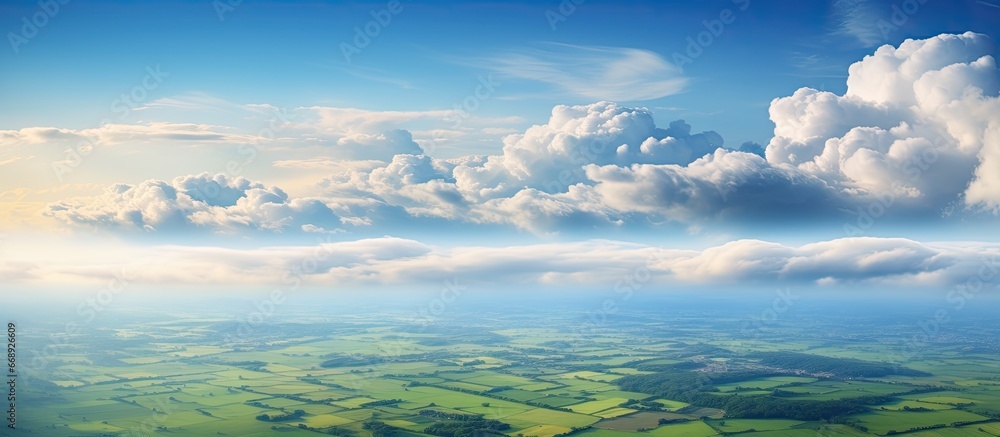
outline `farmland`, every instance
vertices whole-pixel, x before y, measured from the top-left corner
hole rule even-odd
[[[114,319],[115,329],[95,327],[85,337],[48,358],[45,367],[26,370],[19,406],[19,429],[45,436],[114,435],[336,435],[344,437],[436,435],[446,437],[479,435],[623,437],[712,436],[732,434],[762,436],[859,436],[905,434],[916,436],[1000,436],[1000,370],[996,351],[974,335],[925,349],[920,357],[894,360],[889,347],[893,329],[864,341],[845,341],[810,333],[835,331],[846,338],[852,329],[827,320],[825,329],[795,327],[757,332],[750,338],[719,324],[720,314],[687,314],[682,320],[654,312],[639,312],[583,335],[566,327],[579,323],[575,316],[540,318],[524,314],[475,314],[415,324],[403,314],[322,318],[305,310],[295,317],[313,317],[308,324],[282,319],[258,327],[254,335],[233,338],[229,319],[183,314],[160,315],[154,323]]]

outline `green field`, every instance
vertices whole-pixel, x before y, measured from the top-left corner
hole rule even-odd
[[[730,433],[746,432],[751,430],[762,431],[787,430],[804,423],[800,421],[769,419],[727,419],[725,420],[719,420],[709,421],[708,424],[719,431]]]
[[[707,424],[700,422],[690,422],[678,424],[665,425],[648,432],[651,436],[660,437],[684,436],[699,437],[709,437],[719,435],[716,431]]]
[[[958,422],[976,422],[986,420],[985,417],[959,410],[936,410],[928,412],[877,411],[856,416],[870,431],[883,435],[891,431],[901,432],[913,428],[940,425],[948,425]]]
[[[817,381],[815,378],[789,377],[768,377],[743,381],[738,383],[722,384],[717,387],[723,392],[733,392],[738,390],[764,390],[789,386],[793,384],[803,384]]]
[[[475,326],[411,326],[402,319],[359,320],[348,324],[333,324],[326,333],[291,323],[272,334],[231,345],[211,336],[213,321],[164,320],[160,324],[128,326],[128,337],[172,338],[144,344],[112,337],[104,339],[101,350],[128,350],[102,362],[83,345],[52,361],[54,365],[32,375],[36,382],[21,394],[19,426],[35,435],[55,436],[104,435],[338,435],[342,437],[411,437],[431,435],[453,437],[448,427],[471,427],[464,431],[513,436],[649,437],[738,435],[823,437],[887,435],[892,431],[917,436],[1000,436],[1000,401],[1000,366],[988,352],[966,357],[954,349],[929,350],[924,358],[890,367],[879,361],[849,361],[880,356],[882,344],[802,338],[745,341],[723,338],[710,327],[676,330],[664,341],[663,325],[636,322],[567,343],[563,329],[519,323],[484,322]],[[789,367],[802,360],[829,363],[831,371],[762,366],[756,353],[796,352]],[[837,413],[836,424],[820,413],[802,419],[815,408],[831,408],[829,402],[846,402],[849,408]],[[856,366],[887,370],[888,374],[868,378],[843,374]],[[892,374],[900,366],[914,371],[904,374]],[[178,339],[170,336],[182,331],[190,333]]]

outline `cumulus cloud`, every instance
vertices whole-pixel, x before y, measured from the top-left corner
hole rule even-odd
[[[980,164],[976,171],[975,177],[966,192],[966,203],[973,205],[980,205],[984,208],[992,211],[994,215],[1000,215],[1000,147],[984,147],[979,156]],[[993,145],[1000,145],[1000,123],[995,123],[989,127],[984,136],[985,141]],[[1000,113],[1000,107],[997,107],[995,113]]]
[[[287,159],[274,165],[292,168],[330,168],[334,173],[319,183],[324,193],[312,199],[290,199],[277,187],[231,187],[225,204],[217,205],[188,193],[193,189],[151,180],[136,187],[114,187],[96,202],[54,204],[48,214],[71,223],[94,222],[130,227],[160,227],[177,222],[221,228],[284,229],[337,229],[329,223],[312,222],[332,210],[343,223],[378,226],[416,217],[480,224],[501,224],[541,232],[577,227],[645,225],[667,221],[693,225],[716,220],[731,223],[747,220],[852,219],[848,213],[880,201],[889,217],[938,217],[962,210],[1000,212],[1000,82],[989,39],[982,35],[968,33],[905,41],[899,47],[883,46],[850,67],[845,95],[805,88],[772,101],[769,112],[776,129],[766,148],[746,142],[733,151],[714,130],[697,133],[681,119],[657,127],[651,110],[606,102],[575,106],[557,105],[546,122],[504,137],[500,154],[444,159],[428,157],[407,131],[350,132],[352,122],[370,128],[446,115],[432,112],[372,112],[353,109],[310,108],[321,119],[314,131],[346,131],[347,135],[322,146],[363,161],[348,163],[331,158]],[[68,135],[58,129],[17,133],[24,137]]]
[[[682,120],[673,121],[666,129],[656,127],[651,111],[643,108],[631,108],[608,102],[600,102],[591,105],[557,106],[546,124],[533,126],[523,133],[506,136],[501,154],[444,160],[418,155],[398,155],[382,167],[350,169],[328,178],[322,184],[343,204],[345,194],[373,199],[383,204],[401,207],[411,215],[459,219],[475,223],[500,223],[540,231],[561,227],[624,224],[619,215],[628,212],[610,207],[602,192],[593,190],[602,181],[589,177],[586,167],[593,164],[629,166],[635,164],[674,165],[685,166],[723,147],[722,137],[713,131],[691,133],[691,127]]]
[[[385,131],[379,134],[354,134],[337,140],[338,155],[353,160],[387,160],[398,154],[422,154],[423,150],[414,140],[408,131],[398,129]]]
[[[624,221],[620,216],[620,212],[607,205],[592,188],[581,184],[569,187],[566,193],[552,194],[530,188],[522,190],[511,197],[491,199],[476,207],[470,215],[470,220],[483,223],[499,223],[511,225],[538,233],[542,233],[563,230],[585,230],[603,227],[624,225]]]
[[[685,165],[721,147],[723,143],[722,137],[713,131],[691,134],[691,127],[681,120],[671,123],[668,129],[656,128],[651,111],[644,108],[631,108],[608,102],[601,102],[590,105],[555,107],[547,124],[530,127],[524,133],[505,137],[501,155],[489,156],[483,161],[466,161],[455,167],[453,173],[457,184],[469,197],[485,199],[509,196],[524,188],[531,188],[552,194],[566,191],[569,186],[588,181],[582,167],[590,164],[609,165],[627,165],[635,163],[674,164]]]
[[[765,214],[800,217],[805,213],[831,212],[867,205],[874,196],[888,197],[901,213],[944,214],[956,205],[997,211],[1000,204],[997,128],[1000,124],[997,68],[990,52],[992,44],[985,36],[968,33],[905,41],[898,48],[886,45],[850,68],[847,93],[843,96],[806,88],[772,102],[769,113],[776,126],[775,135],[766,148],[766,162],[751,155],[718,150],[687,165],[587,165],[587,175],[608,206],[620,211],[658,212],[672,219],[693,220],[719,214],[743,217]],[[744,152],[759,153],[761,149],[745,144]]]
[[[469,203],[463,196],[450,178],[447,164],[423,155],[397,155],[387,164],[371,168],[360,167],[346,170],[325,180],[323,184],[330,193],[335,202],[342,206],[353,205],[353,215],[368,216],[363,210],[379,209],[384,214],[386,209],[399,208],[411,216],[435,217],[449,219],[461,219],[461,214],[466,211]]]
[[[506,223],[533,230],[571,226],[621,225],[638,220],[693,222],[755,218],[778,220],[815,217],[839,217],[875,201],[891,204],[890,216],[939,216],[963,208],[1000,212],[1000,166],[998,76],[988,37],[972,33],[906,41],[898,47],[886,45],[850,67],[845,95],[804,88],[771,102],[770,115],[775,124],[774,138],[765,147],[747,142],[734,151],[723,148],[723,138],[711,131],[694,134],[684,121],[674,121],[665,128],[657,127],[649,110],[604,102],[588,105],[555,107],[548,122],[506,137],[501,154],[441,162],[424,162],[422,166],[392,164],[395,183],[375,188],[370,179],[353,188],[410,210],[479,222]],[[432,207],[420,209],[421,199],[431,199]],[[402,175],[412,171],[413,185]]]
[[[69,224],[102,229],[141,230],[147,231],[195,229],[200,228],[222,233],[245,230],[280,232],[308,225],[336,228],[340,221],[330,208],[318,199],[292,199],[279,188],[249,181],[241,177],[232,178],[223,174],[213,175],[203,174],[175,178],[172,182],[148,180],[136,185],[116,184],[106,188],[103,194],[93,197],[76,198],[50,204],[42,214]]]
[[[752,142],[745,142],[736,150],[741,152],[750,153],[757,155],[763,158],[766,158],[765,148],[759,144]]]
[[[639,164],[628,167],[591,165],[586,168],[588,178],[596,182],[595,190],[606,204],[617,211],[638,212],[668,219],[691,223],[721,215],[735,219],[757,218],[786,219],[790,216],[799,217],[833,212],[842,203],[823,181],[793,169],[770,165],[757,155],[720,149],[686,166]]]
[[[996,210],[1000,203],[1000,191],[989,189],[996,186],[997,151],[1000,147],[996,133],[1000,123],[998,93],[1000,81],[992,51],[992,42],[984,35],[967,33],[959,35],[942,35],[924,40],[907,40],[898,47],[886,45],[850,67],[846,94],[842,96],[806,88],[801,89],[791,96],[777,99],[771,103],[770,116],[776,126],[775,135],[767,147],[767,160],[774,165],[787,165],[819,178],[841,191],[856,194],[890,194],[931,214],[939,214],[952,204]]]
[[[451,217],[459,210],[468,221],[508,223],[527,229],[576,225],[620,225],[640,218],[689,222],[718,219],[838,217],[876,201],[893,206],[888,215],[936,217],[963,208],[1000,212],[1000,166],[998,75],[987,37],[970,33],[906,41],[898,47],[886,45],[850,67],[845,95],[804,88],[771,102],[770,115],[775,124],[775,135],[766,148],[746,142],[736,151],[724,149],[722,137],[711,131],[694,134],[684,121],[671,122],[666,129],[657,127],[649,111],[605,102],[580,106],[557,106],[547,123],[505,138],[501,155],[467,158],[437,165],[434,189],[450,193],[448,205],[462,205],[462,209],[432,208],[424,213],[447,209]],[[395,198],[406,208],[414,210],[418,197]],[[413,189],[429,183],[419,177]],[[358,186],[359,192],[373,192],[370,188]],[[392,186],[398,193],[407,184]],[[396,167],[404,172],[417,167]]]

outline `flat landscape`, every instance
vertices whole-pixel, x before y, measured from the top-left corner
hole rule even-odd
[[[0,436],[85,437],[317,436],[357,437],[1000,437],[1000,0],[503,0],[254,0],[0,0],[0,21],[9,47],[0,51],[0,314],[7,326],[6,415]]]
[[[59,436],[102,435],[337,435],[342,437],[431,435],[450,437],[479,435],[623,437],[627,435],[670,436],[857,436],[906,434],[917,436],[1000,436],[1000,367],[996,332],[979,325],[978,332],[956,325],[915,353],[901,353],[901,341],[915,328],[903,318],[876,331],[863,323],[847,325],[807,313],[781,325],[747,331],[732,313],[658,311],[654,310],[613,315],[614,323],[596,324],[578,314],[470,313],[416,323],[405,313],[383,313],[346,318],[305,312],[253,327],[253,335],[236,336],[232,320],[183,314],[168,314],[138,321],[118,314],[107,328],[94,327],[85,343],[68,342],[39,366],[25,370],[19,406],[19,428],[34,435]],[[42,330],[24,335],[25,343],[47,339]]]

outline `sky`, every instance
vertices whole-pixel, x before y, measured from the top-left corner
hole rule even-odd
[[[784,285],[836,292],[976,289],[997,292],[993,277],[1000,268],[1000,78],[996,63],[1000,5],[992,0],[673,1],[367,2],[168,1],[155,2],[9,1],[0,5],[0,28],[7,44],[0,48],[0,278],[7,289],[89,290],[117,277],[158,289],[241,289],[277,285],[335,290],[433,288],[455,278],[486,288],[613,290],[623,277],[669,289],[770,289]]]

